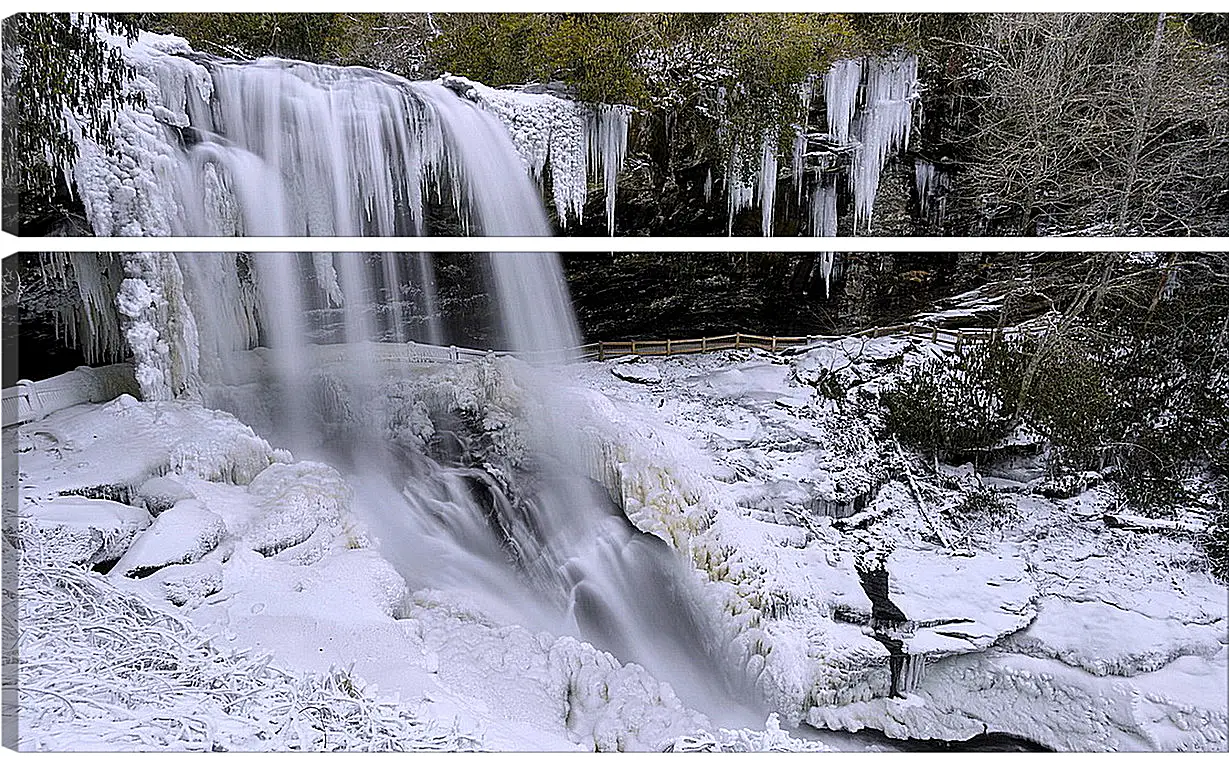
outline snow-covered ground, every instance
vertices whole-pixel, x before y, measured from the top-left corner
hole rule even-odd
[[[75,406],[9,432],[19,456],[19,509],[9,536],[20,543],[20,746],[24,749],[359,749],[610,750],[815,748],[791,738],[769,721],[766,732],[713,729],[704,716],[683,706],[668,685],[578,640],[495,623],[460,600],[433,589],[407,594],[404,581],[379,553],[351,510],[352,488],[328,465],[292,460],[229,415],[186,403],[142,403],[126,395],[104,406]],[[85,569],[97,565],[109,567],[106,577]]]
[[[792,356],[745,351],[671,358],[597,362],[573,365],[563,392],[534,387],[529,368],[510,359],[444,367],[398,391],[409,441],[430,431],[433,408],[477,408],[498,452],[523,451],[536,418],[570,425],[577,465],[610,490],[634,525],[682,552],[702,575],[768,712],[775,711],[761,731],[721,730],[677,697],[671,684],[574,637],[519,627],[446,587],[408,589],[355,509],[364,498],[336,468],[292,458],[225,413],[182,402],[142,403],[126,395],[106,405],[72,407],[4,434],[18,450],[21,562],[21,744],[29,749],[148,748],[304,749],[417,748],[524,750],[797,749],[823,746],[789,737],[778,723],[846,730],[875,729],[894,737],[959,740],[988,732],[1013,734],[1057,749],[1226,749],[1226,590],[1194,566],[1194,547],[1180,539],[1105,526],[1099,489],[1062,501],[1029,494],[1026,482],[1004,482],[1008,515],[999,530],[964,530],[945,513],[978,478],[966,468],[941,467],[952,481],[941,484],[875,435],[874,393],[907,356],[940,354],[922,343],[890,339],[835,341]],[[886,594],[868,597],[867,575],[886,572]],[[904,616],[885,626],[884,599]],[[103,658],[130,660],[101,672]]]
[[[960,493],[919,479],[912,491],[903,458],[874,439],[874,392],[907,358],[940,353],[928,344],[891,338],[831,342],[790,358],[754,351],[585,364],[579,378],[583,398],[610,423],[601,438],[624,452],[623,481],[635,485],[648,467],[690,485],[681,496],[704,500],[697,505],[629,502],[628,515],[639,526],[690,552],[697,566],[730,589],[728,604],[764,693],[783,717],[835,729],[875,728],[893,737],[958,740],[989,732],[1012,733],[1058,750],[1226,749],[1228,591],[1199,568],[1194,546],[1184,540],[1106,527],[1101,517],[1108,502],[1096,488],[1072,499],[1053,500],[1029,493],[1027,484],[999,478],[1009,515],[998,531],[963,531],[940,513]],[[889,697],[889,651],[870,630],[872,607],[857,574],[879,565],[888,571],[888,597],[908,620],[896,630],[910,669],[904,697]],[[969,468],[943,467],[958,488],[979,485]]]

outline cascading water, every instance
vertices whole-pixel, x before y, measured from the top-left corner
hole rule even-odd
[[[550,96],[490,89],[456,77],[420,83],[361,67],[333,67],[269,58],[250,63],[221,60],[195,53],[182,39],[143,33],[135,43],[111,38],[134,70],[126,89],[141,96],[146,106],[121,109],[110,131],[115,150],[129,161],[124,165],[76,129],[79,158],[70,170],[96,235],[286,236],[412,236],[426,233],[428,215],[438,205],[453,209],[465,233],[512,236],[551,234],[529,175],[539,177],[549,157],[554,195],[561,220],[582,213],[590,170],[601,175],[606,187],[606,213],[613,228],[616,179],[625,159],[630,109],[616,105],[591,106]],[[496,144],[515,147],[513,153],[485,151]]]
[[[536,363],[475,361],[477,385],[449,378],[452,368],[411,363],[397,338],[396,316],[390,312],[389,260],[400,262],[399,274],[411,274],[412,254],[337,254],[332,257],[342,301],[334,308],[312,255],[250,255],[260,315],[259,336],[269,349],[232,352],[218,382],[203,382],[207,402],[236,412],[276,442],[292,445],[299,456],[320,459],[347,469],[357,496],[355,508],[379,538],[384,555],[399,568],[412,589],[438,589],[501,621],[578,637],[644,667],[672,685],[690,705],[729,725],[747,726],[763,719],[746,704],[753,699],[726,670],[739,667],[727,655],[727,634],[698,574],[664,543],[636,531],[579,462],[585,452],[570,426],[549,412],[561,394],[550,394],[564,374],[554,358],[544,363],[538,344],[548,339],[576,340],[566,292],[550,269],[555,261],[510,254],[491,261],[491,284],[518,296],[541,313],[509,312],[506,300],[491,300],[491,309],[508,340]],[[503,399],[506,388],[526,388],[542,409],[524,414],[523,463],[475,446],[494,422],[499,428],[510,416],[462,418],[470,398]],[[180,256],[190,298],[221,295],[209,285],[238,282],[230,272],[241,260],[226,258],[201,266],[202,255]],[[212,348],[240,350],[249,331],[241,313],[222,322],[241,336],[228,341],[210,336]],[[430,421],[436,448],[427,450],[414,439],[398,438],[424,417]],[[211,299],[189,309],[199,318],[214,317],[224,306]],[[441,396],[467,405],[439,404]]]
[[[635,530],[584,474],[570,430],[544,417],[523,449],[533,459],[517,470],[461,449],[437,460],[404,435],[399,387],[440,368],[412,363],[413,342],[449,343],[439,312],[431,260],[421,254],[145,254],[126,263],[119,303],[146,397],[192,396],[235,412],[276,441],[351,470],[359,506],[412,586],[462,592],[500,620],[579,636],[654,671],[700,707],[727,723],[745,711],[726,689],[723,629],[694,572],[673,550]],[[374,72],[269,60],[248,64],[194,61],[165,38],[139,55],[137,85],[147,91],[149,110],[125,112],[117,154],[107,154],[84,140],[75,178],[98,234],[317,235],[394,235],[420,232],[432,201],[451,203],[464,226],[487,235],[549,235],[550,229],[515,139],[495,114],[439,83],[411,83]],[[579,337],[557,255],[540,253],[492,254],[481,262],[498,346],[532,359],[535,394],[542,402]],[[589,144],[608,182],[607,215],[613,215],[613,181],[625,146],[627,112],[607,109]],[[748,713],[741,726],[763,721]]]

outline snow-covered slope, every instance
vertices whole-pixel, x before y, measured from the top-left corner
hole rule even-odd
[[[635,382],[620,374],[633,360],[586,364],[579,378],[605,466],[593,475],[623,485],[630,520],[683,550],[727,593],[727,605],[761,689],[782,715],[832,729],[878,729],[894,737],[962,740],[988,731],[1015,734],[1061,750],[1226,748],[1226,588],[1187,564],[1197,559],[1189,542],[1107,528],[1101,521],[1096,491],[1062,502],[1026,494],[1022,484],[1004,498],[1014,510],[998,537],[974,543],[944,517],[922,511],[891,451],[875,445],[872,396],[906,356],[937,354],[928,344],[882,339],[827,343],[792,357],[740,351],[638,362]],[[875,635],[883,632],[859,576],[883,567],[888,575],[886,597],[906,618],[883,636],[902,642],[905,696],[889,697],[891,651]],[[927,488],[927,494],[955,496],[955,492]]]
[[[704,716],[682,705],[667,684],[579,640],[497,624],[455,596],[429,589],[407,595],[404,580],[379,554],[352,510],[353,494],[345,479],[326,464],[293,461],[225,413],[176,402],[141,403],[125,396],[104,406],[75,406],[4,434],[16,442],[20,464],[20,507],[6,535],[19,544],[22,637],[18,648],[22,681],[23,747],[33,749],[353,749],[640,750],[804,745],[779,732],[715,731]],[[107,576],[87,572],[77,564],[111,566]]]

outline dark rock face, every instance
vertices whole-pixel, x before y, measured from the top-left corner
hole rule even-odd
[[[938,300],[984,283],[1010,264],[1011,255],[911,254],[841,254],[827,293],[814,254],[623,253],[619,254],[564,254],[562,259],[583,334],[590,340],[692,338],[738,332],[772,335],[797,335],[841,333],[863,327],[900,322]]]

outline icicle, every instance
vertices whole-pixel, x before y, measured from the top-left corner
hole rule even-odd
[[[837,235],[837,200],[834,176],[828,175],[817,184],[812,193],[810,230],[814,236],[825,237],[833,237]],[[830,296],[830,287],[835,259],[833,252],[821,252],[819,256],[819,268],[824,281],[825,297]]]
[[[871,58],[867,64],[864,105],[858,116],[856,131],[858,142],[850,178],[854,199],[855,225],[869,226],[881,173],[889,154],[908,144],[911,126],[912,102],[916,99],[917,67],[916,57],[906,54],[899,54],[886,58]]]
[[[775,212],[775,197],[778,179],[778,163],[776,155],[776,139],[766,132],[761,142],[761,160],[758,181],[762,235],[767,236],[772,236]]]
[[[736,143],[732,148],[726,174],[726,189],[728,201],[728,213],[727,234],[732,234],[732,226],[733,220],[738,213],[750,207],[754,199],[756,188],[754,178],[749,184],[742,180],[748,175],[747,160],[741,153],[741,145]]]
[[[935,191],[935,167],[931,163],[918,159],[915,163],[914,169],[915,173],[915,184],[921,213],[924,217],[928,212],[931,198]]]
[[[338,275],[333,262],[333,253],[314,253],[312,256],[313,266],[318,284],[331,306],[338,307],[343,305],[343,293],[338,281]]]
[[[706,176],[703,188],[703,192],[706,203],[711,202],[713,183],[711,168],[706,171]]]
[[[798,196],[798,202],[802,201],[803,184],[805,169],[805,155],[807,144],[807,136],[804,128],[798,126],[794,139],[792,155],[792,182]]]
[[[600,168],[604,185],[608,232],[612,237],[614,233],[614,216],[617,191],[617,177],[625,161],[631,108],[621,105],[598,105],[591,114],[589,132],[590,164],[592,168]]]
[[[849,140],[851,123],[857,102],[858,87],[862,76],[862,63],[858,60],[840,60],[835,63],[824,78],[824,91],[829,133],[837,143],[846,144]]]

